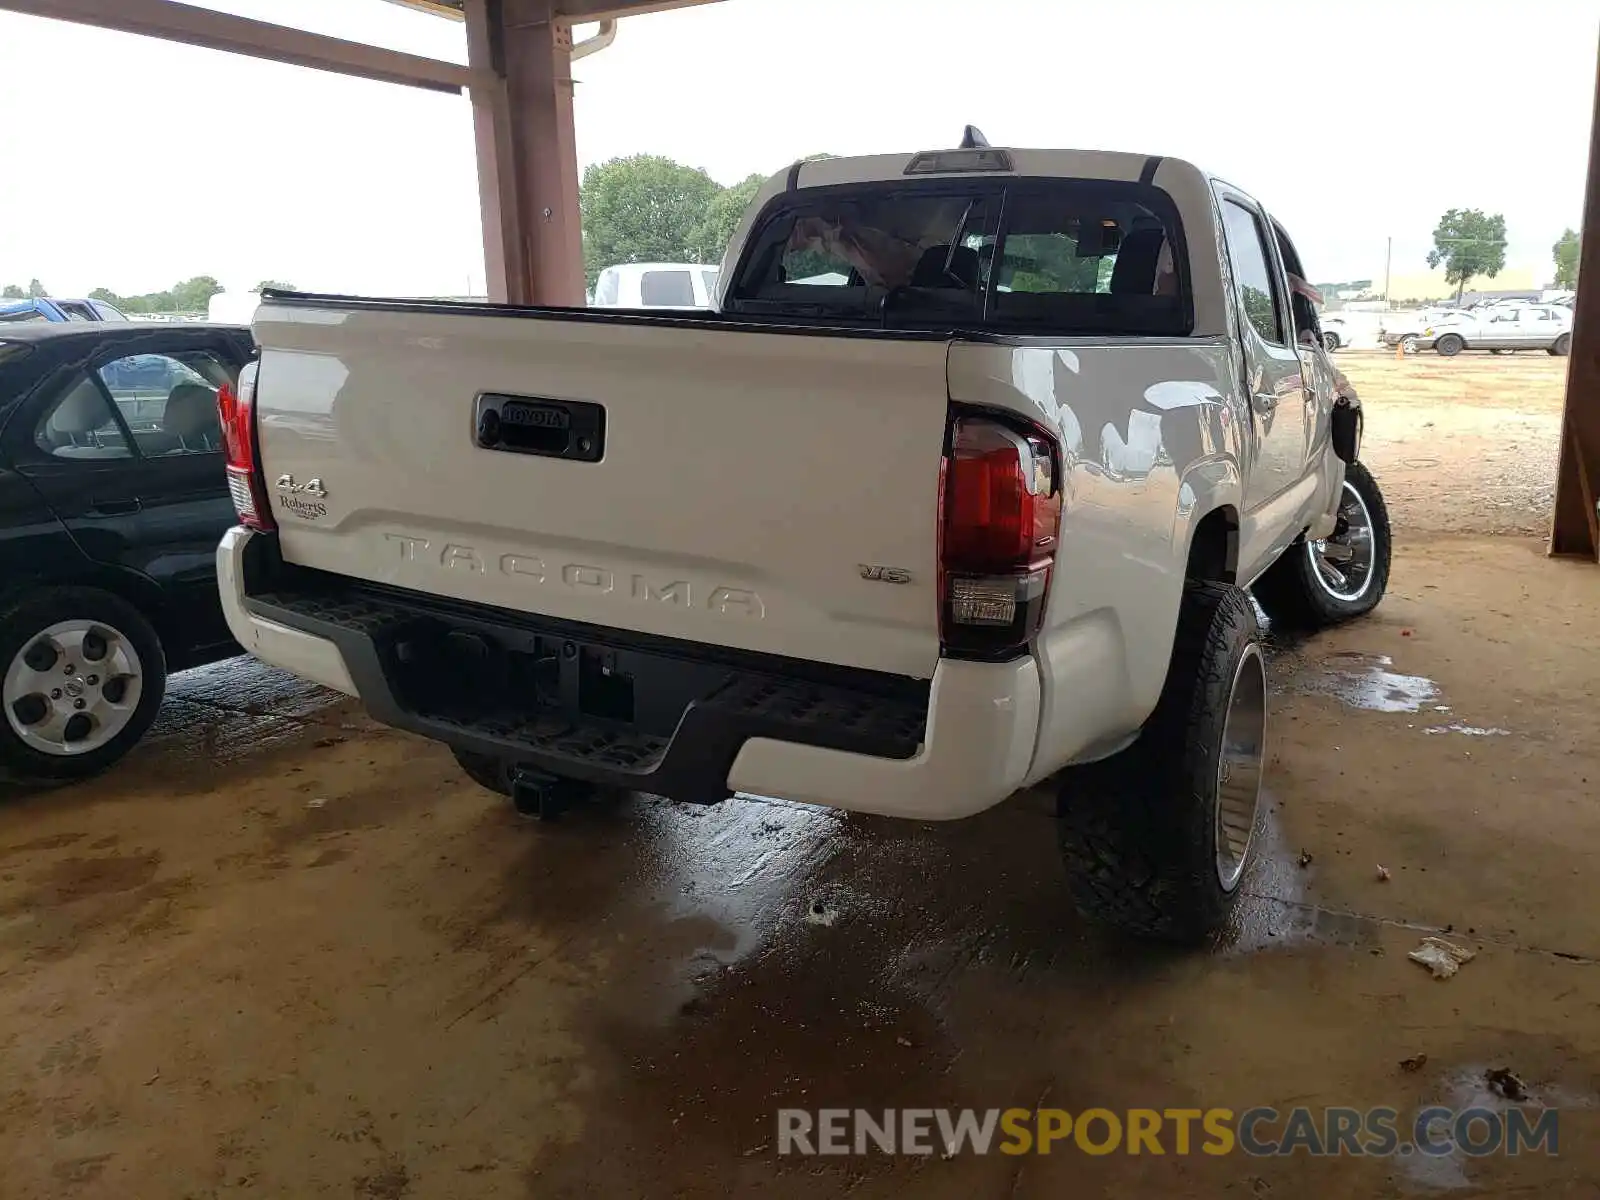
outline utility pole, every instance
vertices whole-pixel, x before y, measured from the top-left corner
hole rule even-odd
[[[1385,271],[1384,301],[1387,308],[1390,300],[1390,273],[1392,258],[1392,235],[1387,240]]]

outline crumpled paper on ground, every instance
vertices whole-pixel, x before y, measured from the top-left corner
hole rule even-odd
[[[1441,938],[1430,936],[1423,939],[1419,947],[1408,954],[1408,958],[1429,968],[1435,979],[1446,979],[1454,976],[1462,965],[1475,957],[1476,952],[1453,944]]]

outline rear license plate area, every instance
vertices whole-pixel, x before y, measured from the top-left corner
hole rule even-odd
[[[470,723],[491,719],[519,721],[540,716],[557,717],[576,724],[623,729],[669,738],[690,704],[718,692],[729,679],[727,668],[529,630],[423,620],[409,627],[384,656],[387,681],[405,711]]]

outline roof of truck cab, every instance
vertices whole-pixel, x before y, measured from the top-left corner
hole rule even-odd
[[[993,150],[1008,155],[1013,165],[1010,171],[925,173],[913,178],[969,178],[978,176],[1083,178],[1138,181],[1152,162],[1172,172],[1186,172],[1203,179],[1205,174],[1188,161],[1156,154],[1086,150],[997,147]],[[929,150],[855,157],[802,160],[773,178],[786,186],[806,188],[903,179],[912,160]]]

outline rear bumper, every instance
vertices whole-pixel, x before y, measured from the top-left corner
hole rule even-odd
[[[338,647],[330,641],[258,616],[246,609],[245,584],[245,561],[248,548],[257,535],[251,530],[235,526],[224,535],[217,552],[217,573],[223,609],[230,631],[243,648],[263,661],[352,697],[359,694]]]
[[[1033,757],[1040,716],[1040,679],[1032,657],[1001,664],[940,660],[931,683],[748,656],[475,606],[446,606],[430,598],[351,586],[316,586],[283,578],[271,539],[235,528],[218,547],[218,573],[227,621],[240,643],[263,660],[361,699],[376,720],[457,746],[554,773],[691,801],[714,801],[738,791],[885,815],[930,820],[962,818],[999,803],[1024,783]]]

